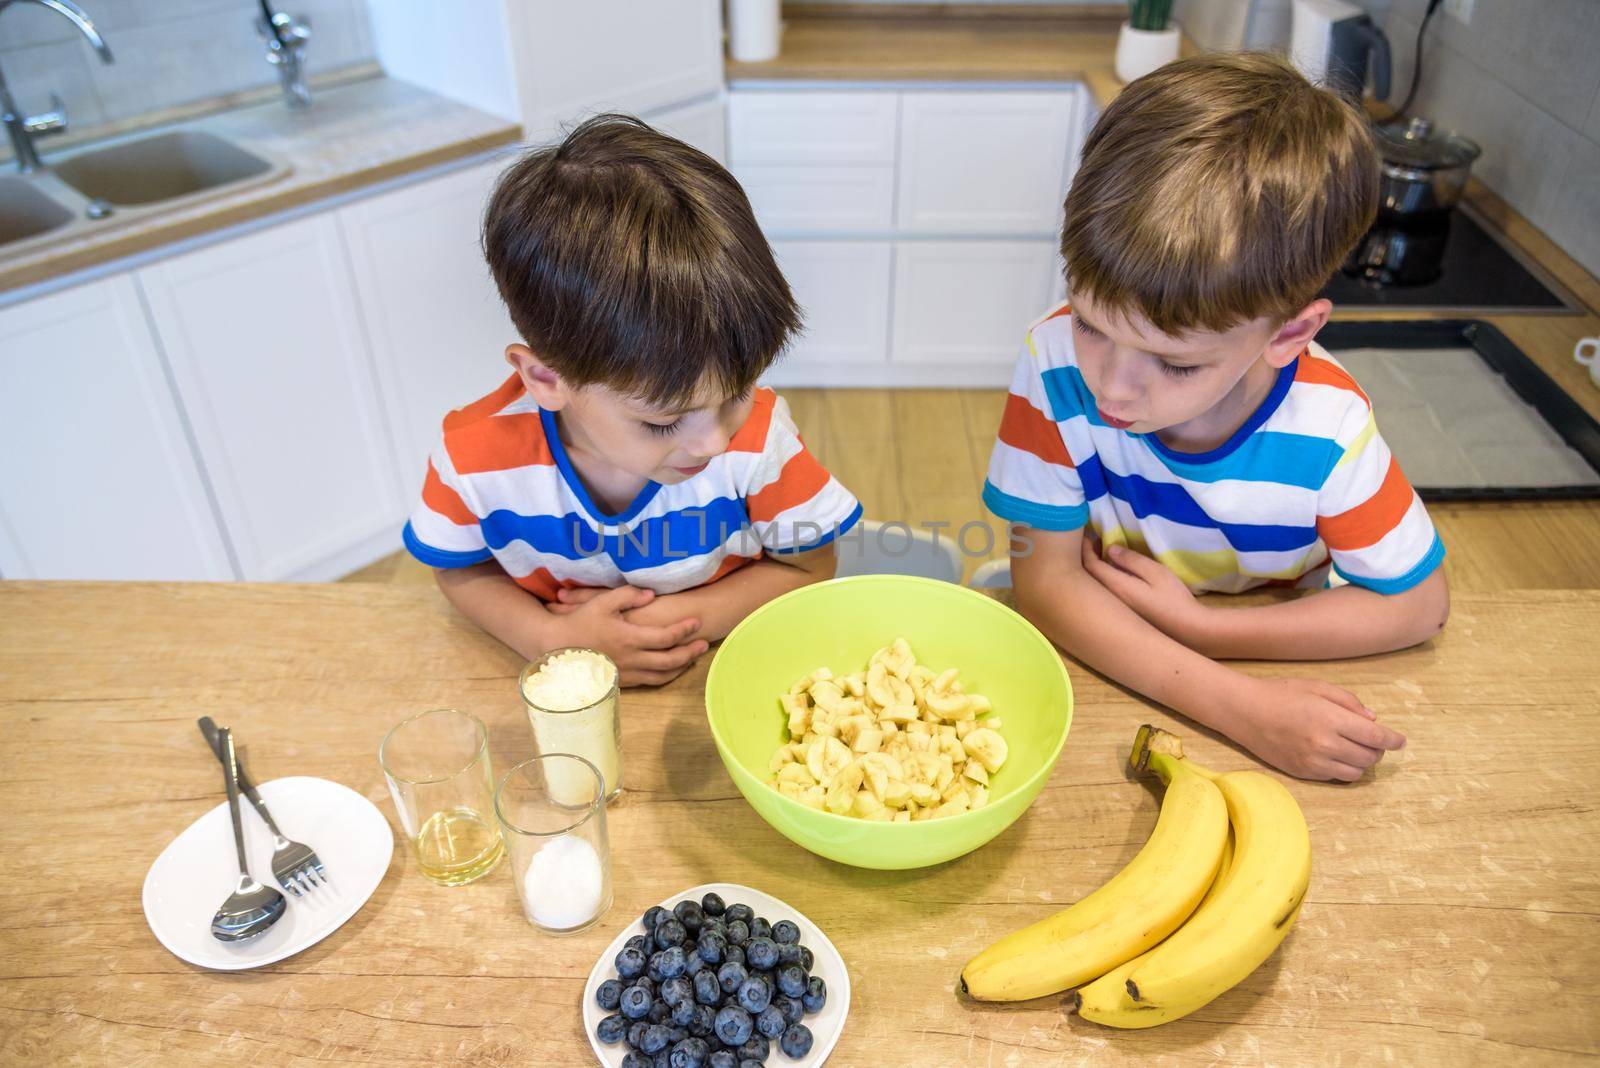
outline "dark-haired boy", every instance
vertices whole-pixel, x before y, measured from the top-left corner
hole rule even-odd
[[[753,609],[782,593],[833,575],[837,537],[860,519],[860,504],[806,451],[783,400],[755,383],[799,326],[799,310],[736,180],[714,160],[636,120],[608,114],[581,123],[560,144],[526,154],[501,177],[485,215],[484,248],[492,273],[522,340],[505,349],[515,373],[493,393],[449,414],[403,540],[415,557],[435,568],[444,595],[468,618],[527,658],[565,645],[599,649],[617,662],[623,684],[660,684],[676,676]]]

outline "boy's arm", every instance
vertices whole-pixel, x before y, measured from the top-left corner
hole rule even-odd
[[[1403,737],[1379,725],[1353,694],[1314,680],[1261,680],[1236,672],[1183,645],[1149,624],[1086,570],[1081,562],[1083,531],[1054,532],[1026,530],[1034,550],[1011,561],[1018,609],[1063,649],[1114,680],[1238,741],[1268,762],[1292,774],[1308,778],[1354,780],[1381,758],[1383,751],[1403,746]]]
[[[709,647],[706,642],[692,638],[701,621],[676,612],[660,626],[624,615],[649,606],[655,598],[653,591],[627,587],[604,591],[570,613],[557,614],[519,585],[494,560],[476,565],[435,571],[437,584],[453,606],[474,623],[530,661],[557,647],[579,646],[601,650],[614,660],[624,685],[658,685],[673,679]]]
[[[1083,563],[1088,572],[1142,618],[1176,640],[1210,657],[1225,659],[1314,660],[1358,657],[1413,646],[1438,634],[1449,615],[1449,591],[1443,568],[1437,568],[1425,580],[1400,593],[1386,594],[1351,585],[1269,605],[1239,607],[1210,605],[1194,597],[1181,580],[1162,564],[1126,547],[1113,546],[1105,562],[1091,552],[1084,553]]]
[[[695,638],[707,641],[720,640],[754,609],[782,594],[814,582],[832,578],[836,565],[836,548],[831,543],[812,550],[790,554],[772,554],[744,566],[713,583],[676,593],[657,596],[650,603],[630,611],[628,617],[633,622],[662,626],[687,618],[698,619],[698,629],[692,632]],[[555,612],[565,611],[567,605],[584,603],[595,596],[590,590],[563,591],[559,594],[563,603]]]

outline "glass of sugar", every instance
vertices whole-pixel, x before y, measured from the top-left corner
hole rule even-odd
[[[528,921],[540,930],[554,934],[576,933],[592,925],[608,910],[612,902],[604,781],[598,769],[588,760],[571,754],[551,753],[535,757],[510,769],[495,791],[494,807],[511,860],[513,878]],[[575,784],[586,783],[581,798]]]
[[[615,798],[621,790],[621,738],[618,705],[618,674],[615,664],[602,652],[580,648],[556,649],[525,666],[518,681],[538,754],[568,753],[582,757],[600,771],[606,800]],[[579,803],[590,787],[585,775],[573,765],[552,765],[549,769],[551,795]]]

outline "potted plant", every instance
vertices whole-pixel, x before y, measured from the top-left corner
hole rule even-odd
[[[1171,20],[1172,0],[1129,0],[1130,18],[1120,28],[1114,66],[1117,77],[1124,82],[1130,82],[1177,58],[1179,54],[1181,31]]]

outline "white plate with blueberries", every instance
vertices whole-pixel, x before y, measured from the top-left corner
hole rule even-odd
[[[690,888],[663,901],[622,930],[597,962],[585,986],[582,1008],[585,1031],[601,1064],[611,1068],[813,1068],[824,1063],[839,1039],[849,1007],[850,983],[843,959],[829,939],[805,916],[772,896],[742,885],[714,883]]]

